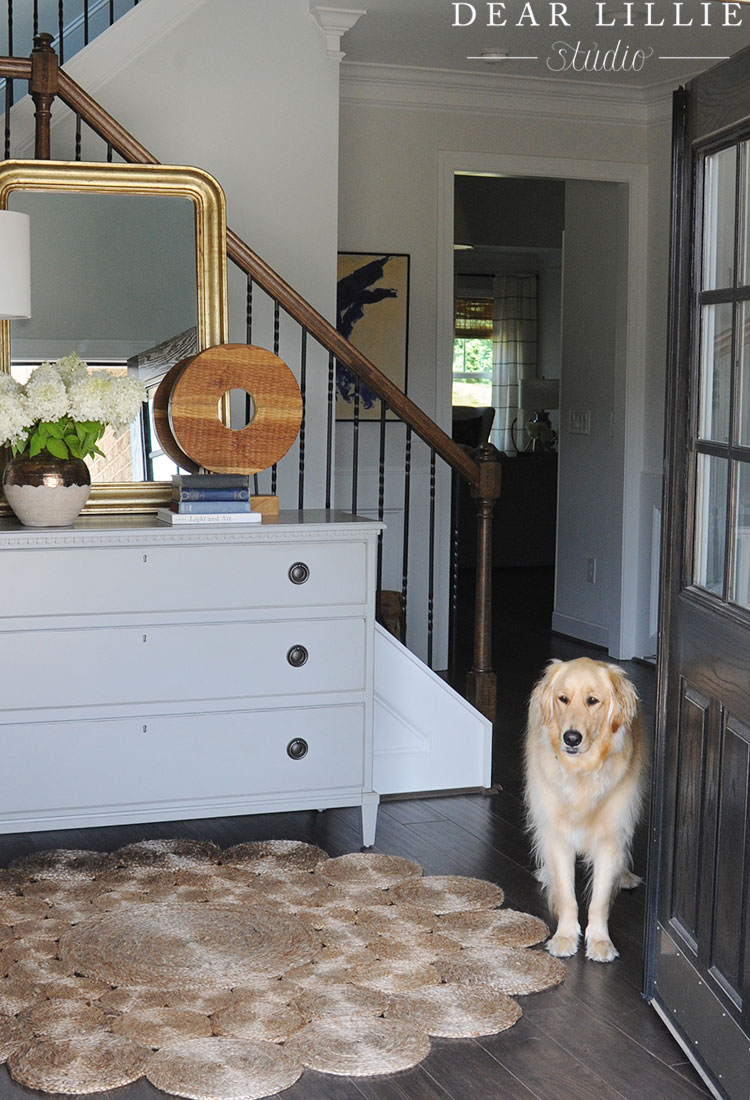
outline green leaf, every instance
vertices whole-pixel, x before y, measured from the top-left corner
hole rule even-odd
[[[62,439],[64,435],[64,425],[59,421],[57,422],[46,422],[42,425],[39,426],[45,428],[48,435],[53,438]]]
[[[29,444],[29,453],[30,457],[34,457],[41,452],[43,445],[38,431],[32,434]]]
[[[46,448],[53,456],[63,459],[67,459],[69,455],[68,447],[62,439],[54,438],[55,437],[48,439]]]

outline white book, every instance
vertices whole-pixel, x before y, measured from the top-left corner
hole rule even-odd
[[[169,524],[215,524],[262,522],[262,512],[231,512],[209,513],[179,513],[164,507],[159,507],[156,512],[158,521]]]

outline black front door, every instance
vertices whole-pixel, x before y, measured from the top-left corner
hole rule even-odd
[[[675,96],[670,362],[668,384],[660,642],[646,994],[717,1092],[734,1100],[750,1098],[750,555],[750,50],[698,77]]]

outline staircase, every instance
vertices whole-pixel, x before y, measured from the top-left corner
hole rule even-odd
[[[62,65],[136,6],[140,0],[30,0],[7,0],[7,14],[0,27],[0,53],[6,56],[24,56],[31,52],[35,36],[42,30],[52,33],[52,44]]]
[[[482,719],[469,736],[471,762],[452,786],[489,786],[489,741],[496,692],[489,645],[491,614],[491,515],[499,489],[496,453],[488,446],[473,454],[457,446],[425,413],[353,346],[235,233],[229,229],[226,248],[236,286],[241,285],[246,342],[266,345],[286,360],[296,373],[307,396],[300,448],[268,472],[258,491],[278,493],[284,506],[309,507],[313,497],[323,505],[376,516],[387,523],[378,565],[378,588],[395,590],[402,610],[401,636],[420,661],[392,638],[381,638],[383,678],[379,686],[383,758],[414,758],[406,790],[436,789],[445,785],[433,768],[441,738],[459,743],[475,714],[429,666],[444,669],[448,618],[454,613],[459,534],[450,506],[459,477],[469,484],[477,503],[477,593],[473,667],[464,691]],[[6,108],[6,152],[40,158],[106,160],[156,163],[156,158],[59,67],[50,36],[40,35],[30,58],[0,58],[0,73],[10,83],[26,82],[32,96]],[[351,417],[346,425],[336,424],[336,377],[341,367],[355,377]],[[426,719],[421,728],[412,712],[399,714],[398,728],[411,730],[411,748],[394,738],[394,716],[405,699],[413,697],[433,700],[422,707]],[[376,395],[379,405],[376,419],[365,422],[361,391],[365,387]],[[129,30],[156,11],[153,1],[142,0],[140,11],[130,13]],[[59,150],[63,139],[72,139],[73,149],[66,154]],[[182,0],[183,6],[200,8],[206,0]],[[63,104],[70,111],[69,120],[61,121]],[[49,118],[54,104],[54,143]],[[164,13],[171,0],[158,0]],[[439,731],[441,717],[445,718],[445,734]]]

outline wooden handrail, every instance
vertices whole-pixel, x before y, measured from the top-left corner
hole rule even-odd
[[[286,311],[335,355],[338,361],[348,367],[371,389],[438,454],[473,486],[479,486],[479,465],[392,382],[263,261],[235,234],[227,230],[227,253],[245,270],[274,298],[279,301]]]
[[[21,79],[30,80],[32,67],[30,59],[14,57],[2,56],[0,59],[0,79]]]

